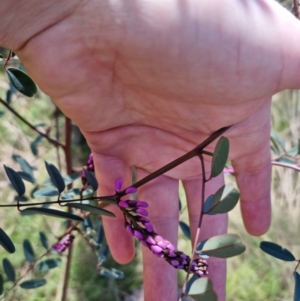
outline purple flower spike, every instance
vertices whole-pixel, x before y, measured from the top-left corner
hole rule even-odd
[[[150,223],[149,219],[148,219],[144,217],[138,217],[138,221],[145,223]]]
[[[124,208],[128,208],[129,206],[128,202],[124,201],[120,201],[118,204],[118,206]]]
[[[153,227],[151,223],[146,223],[144,224],[148,232],[153,232]]]
[[[147,208],[149,206],[147,202],[141,201],[137,201],[136,206],[138,207]]]
[[[162,252],[162,248],[156,245],[151,245],[151,247],[150,247],[152,251],[156,254],[161,253]]]
[[[130,187],[125,190],[125,194],[127,194],[136,193],[137,191],[138,190],[134,187]]]
[[[179,265],[175,268],[179,269],[183,269],[185,267],[183,265]]]
[[[136,210],[136,212],[144,216],[148,216],[148,214],[147,210],[143,209],[144,208],[140,208]]]
[[[132,226],[131,225],[127,223],[126,228],[127,232],[131,235],[133,236],[134,234],[132,228]]]
[[[158,242],[157,241],[157,245],[164,249],[166,248],[166,245],[164,241],[163,240]]]
[[[174,267],[177,267],[179,265],[179,261],[177,260],[172,260],[171,263]]]
[[[118,178],[117,180],[116,178],[115,184],[115,188],[116,192],[121,192],[122,185],[123,183],[123,179],[122,178]]]
[[[133,235],[134,233],[134,236],[138,238],[140,240],[144,238],[142,234],[142,233],[137,230],[134,230]]]
[[[140,241],[142,244],[143,245],[146,247],[148,247],[148,245],[146,241],[144,240],[140,240]]]
[[[150,236],[148,236],[146,240],[147,242],[148,243],[152,245],[155,245],[156,243],[152,237]]]
[[[166,246],[168,250],[172,251],[176,250],[175,249],[174,245],[169,242],[166,242]]]

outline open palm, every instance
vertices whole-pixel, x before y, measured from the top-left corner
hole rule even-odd
[[[270,221],[270,163],[269,142],[270,122],[269,113],[271,96],[282,89],[299,87],[296,76],[299,57],[296,47],[299,25],[296,19],[274,2],[268,0],[244,1],[236,0],[224,2],[221,9],[216,1],[205,0],[171,1],[158,1],[132,0],[125,3],[93,0],[86,2],[82,1],[62,17],[39,29],[37,24],[34,32],[29,30],[26,38],[16,47],[16,51],[30,74],[43,91],[47,93],[66,115],[80,127],[94,155],[100,195],[114,193],[113,181],[118,177],[123,177],[125,185],[131,185],[131,165],[136,167],[140,178],[170,162],[190,150],[219,128],[233,124],[232,128],[225,134],[230,140],[230,157],[236,172],[237,180],[241,193],[241,207],[246,228],[251,234],[260,235],[268,229]],[[178,213],[178,179],[182,180],[187,194],[192,234],[194,234],[200,210],[201,170],[199,160],[193,159],[139,189],[139,198],[150,202],[150,217],[157,231],[175,243],[177,235]],[[176,272],[144,250],[145,300],[172,300],[176,298]],[[105,230],[112,253],[119,262],[126,262],[132,258],[134,250],[132,240],[125,232],[122,216],[118,215],[118,219],[106,219]],[[226,231],[226,218],[211,217],[204,221],[203,238]],[[225,262],[216,262],[212,264],[211,274],[218,286],[219,300],[224,300]],[[206,194],[211,194],[224,182],[220,176],[209,184]]]

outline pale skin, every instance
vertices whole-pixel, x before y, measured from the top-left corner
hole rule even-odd
[[[9,0],[0,5],[1,27],[0,44],[16,51],[29,73],[43,91],[48,94],[59,108],[78,125],[84,134],[94,155],[97,175],[100,184],[99,195],[114,194],[114,180],[118,177],[124,177],[124,187],[130,185],[130,166],[137,166],[139,179],[189,151],[219,128],[235,124],[226,134],[231,144],[230,158],[235,169],[239,188],[241,192],[241,211],[246,229],[253,235],[260,235],[266,232],[270,224],[270,159],[269,144],[271,96],[275,93],[286,88],[300,88],[299,72],[300,54],[299,48],[300,25],[297,19],[272,0],[231,0],[221,1],[203,0],[168,0],[162,1],[130,0],[55,1],[47,2],[33,0],[18,2],[18,6],[13,6]],[[176,244],[178,227],[178,180],[182,179],[187,196],[192,234],[195,235],[200,209],[201,170],[199,159],[193,159],[139,189],[139,198],[150,203],[149,216],[157,232]],[[145,301],[160,300],[176,300],[177,290],[176,271],[162,260],[157,259],[147,250],[143,250],[144,268]],[[125,232],[122,217],[119,213],[116,219],[105,219],[106,235],[113,255],[118,262],[126,263],[134,257],[133,239]],[[211,259],[210,272],[220,301],[225,301],[225,262]],[[226,232],[227,216],[204,218],[201,239]],[[208,184],[206,196],[214,192],[224,183],[221,176]]]

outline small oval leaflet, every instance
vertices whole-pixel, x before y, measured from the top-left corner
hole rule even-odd
[[[43,232],[39,232],[39,234],[40,240],[44,248],[47,249],[49,248],[49,245],[48,240],[46,236]]]
[[[214,291],[210,291],[202,294],[196,295],[189,295],[193,300],[198,301],[217,301],[218,299],[216,293]]]
[[[190,228],[185,222],[181,221],[179,221],[179,225],[182,231],[188,239],[191,239]]]
[[[40,135],[38,136],[37,136],[35,140],[32,143],[31,141],[30,147],[33,154],[33,155],[38,156],[38,145],[39,145],[43,138],[44,137]]]
[[[100,215],[110,216],[111,217],[116,217],[114,216],[116,215],[111,212],[101,208],[94,206],[84,204],[74,203],[71,203],[66,205],[66,206],[71,207],[82,210],[86,211]]]
[[[90,184],[94,191],[96,191],[98,188],[98,183],[94,174],[91,172],[83,168],[83,170],[89,184]]]
[[[294,291],[294,301],[299,301],[300,299],[300,276],[298,272],[294,271],[293,274],[295,282]]]
[[[79,216],[63,211],[48,208],[36,207],[30,207],[32,208],[27,208],[22,211],[25,212],[32,212],[38,214],[46,215],[55,217],[78,221],[84,221],[82,220],[84,219]]]
[[[65,188],[65,184],[64,180],[59,171],[54,165],[45,161],[45,165],[48,173],[51,179],[54,186],[58,189],[59,193],[63,192]]]
[[[37,182],[35,178],[29,174],[23,171],[19,172],[17,172],[22,179],[31,183],[36,184]]]
[[[32,79],[24,72],[19,69],[15,68],[7,68],[6,71],[10,80],[10,81],[15,88],[20,92],[26,96],[30,97],[35,96],[33,95],[37,93],[37,87]]]
[[[6,251],[10,253],[14,253],[15,251],[15,247],[13,243],[6,233],[4,231],[1,227],[0,230],[0,244]]]
[[[212,197],[212,199],[209,198],[205,203],[204,205],[204,209],[206,214],[217,214],[226,213],[232,210],[236,205],[239,199],[240,195],[239,191],[238,190],[234,188],[233,184],[229,184],[221,187]],[[205,204],[208,203],[207,205]]]
[[[198,250],[198,248],[199,244],[196,249],[196,253],[199,254],[203,253],[208,255],[211,256],[222,258],[227,258],[238,255],[245,251],[245,246],[242,242],[238,235],[234,234],[225,234],[223,235],[219,235],[208,239],[204,244],[201,250]]]
[[[83,224],[82,224],[85,231],[89,228],[92,229],[93,229],[93,224],[91,219],[90,216],[88,216],[84,218]]]
[[[189,287],[187,294],[189,295],[193,295],[202,294],[206,292],[212,291],[213,289],[212,283],[210,279],[206,277],[202,278],[199,278],[194,280]]]
[[[11,263],[7,258],[4,258],[2,262],[3,268],[8,279],[9,280],[13,282],[15,282],[16,278],[15,272],[14,268]]]
[[[260,248],[266,253],[278,259],[285,261],[295,261],[295,257],[294,256],[290,251],[279,245],[275,243],[271,242],[264,241],[260,243]]]
[[[46,280],[44,279],[33,279],[31,280],[25,281],[20,284],[20,287],[24,289],[35,289],[39,287],[44,286],[46,284]]]
[[[25,239],[23,242],[23,248],[25,257],[28,262],[33,263],[35,260],[35,255],[31,244],[29,240]]]
[[[58,267],[60,264],[61,266],[62,260],[59,258],[55,259],[48,259],[40,262],[36,265],[36,269],[40,271],[47,271],[54,268]]]
[[[211,178],[218,176],[222,172],[225,167],[228,158],[229,150],[229,141],[226,137],[222,136],[218,141],[214,151],[212,159],[211,172]]]
[[[47,188],[42,188],[35,191],[34,190],[33,197],[36,198],[41,197],[45,197],[58,196],[59,194],[59,193],[57,189],[53,187],[45,187]]]
[[[20,196],[22,196],[25,192],[25,186],[22,179],[18,173],[9,167],[8,167],[4,165],[5,171],[11,183],[18,194]]]

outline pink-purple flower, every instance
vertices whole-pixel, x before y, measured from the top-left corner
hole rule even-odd
[[[61,253],[63,252],[71,246],[73,241],[75,237],[76,236],[70,235],[72,234],[67,234],[62,241],[58,242],[53,245],[52,244],[52,249],[53,249],[59,253]]]

